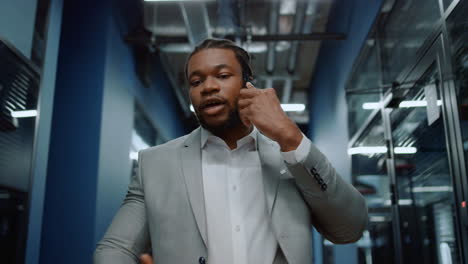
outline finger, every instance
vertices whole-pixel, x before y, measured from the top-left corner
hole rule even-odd
[[[243,109],[247,107],[252,104],[253,100],[248,98],[244,98],[246,99],[239,99],[238,101],[238,105],[239,109]]]
[[[148,254],[144,254],[140,256],[140,260],[141,264],[153,264],[153,260],[152,257]]]
[[[253,88],[255,89],[250,88],[248,89],[241,89],[240,92],[239,97],[242,98],[250,98],[254,97],[258,94],[259,90],[260,89]]]
[[[247,82],[246,85],[247,88],[250,89],[256,89],[256,88],[251,82]]]

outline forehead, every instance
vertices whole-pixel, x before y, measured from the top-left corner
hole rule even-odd
[[[188,75],[195,71],[209,70],[214,68],[218,65],[224,64],[230,67],[234,70],[240,70],[241,66],[236,57],[234,51],[229,49],[213,48],[207,48],[209,49],[204,49],[196,53],[192,56],[188,62],[187,69]]]

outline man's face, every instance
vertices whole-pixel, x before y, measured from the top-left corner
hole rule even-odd
[[[210,48],[199,51],[189,59],[187,70],[189,85],[189,93],[193,107],[200,123],[204,127],[212,131],[234,127],[242,124],[240,120],[237,105],[239,93],[243,83],[242,78],[242,70],[233,50],[216,48]]]

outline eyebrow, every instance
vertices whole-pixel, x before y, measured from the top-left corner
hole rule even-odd
[[[219,64],[214,67],[216,71],[217,69],[218,71],[222,69],[227,68],[232,70],[232,67],[226,64]],[[202,72],[197,70],[190,73],[190,74],[188,78],[189,80],[192,76],[197,75],[203,75],[200,73]]]

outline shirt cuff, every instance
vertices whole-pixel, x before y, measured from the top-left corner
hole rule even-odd
[[[281,152],[281,154],[285,162],[289,164],[295,164],[303,161],[307,157],[311,145],[311,141],[303,134],[303,137],[299,145],[296,150],[285,152]]]

